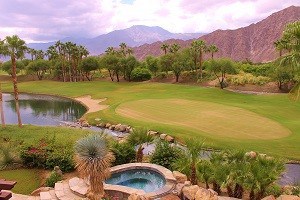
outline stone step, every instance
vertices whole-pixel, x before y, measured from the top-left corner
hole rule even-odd
[[[38,196],[30,196],[18,194],[14,194],[13,193],[12,198],[9,199],[12,200],[40,200],[40,197]]]
[[[77,195],[81,197],[85,197],[87,193],[88,187],[84,181],[84,180],[77,177],[75,177],[69,180],[69,186],[72,192]]]
[[[45,192],[41,192],[40,195],[40,200],[56,200],[58,199],[55,194],[54,190],[53,189]]]
[[[80,196],[73,193],[69,186],[69,182],[67,181],[62,181],[64,182],[59,182],[55,184],[55,193],[56,197],[60,200],[81,200],[84,199]]]

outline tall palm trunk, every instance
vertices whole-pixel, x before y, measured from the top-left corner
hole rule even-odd
[[[21,127],[22,127],[21,115],[20,115],[18,94],[17,80],[16,71],[16,63],[15,54],[12,54],[11,58],[12,64],[12,75],[14,91],[15,100],[17,116],[18,118],[18,126]]]
[[[6,126],[4,116],[3,103],[2,105],[3,100],[2,96],[1,83],[0,81],[0,108],[1,120],[2,128],[5,128]]]
[[[203,63],[203,53],[204,52],[200,51],[200,58],[199,62],[200,70],[200,79],[204,78],[203,77],[203,71],[202,67]]]

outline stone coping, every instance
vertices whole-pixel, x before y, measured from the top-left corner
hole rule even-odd
[[[140,169],[145,169],[154,171],[158,173],[164,177],[166,181],[165,186],[156,191],[152,192],[145,193],[143,190],[140,190],[135,192],[132,190],[136,190],[136,189],[124,186],[114,185],[110,185],[110,187],[114,188],[115,191],[120,191],[129,194],[129,195],[135,193],[137,194],[146,196],[150,198],[156,198],[164,195],[171,192],[174,188],[176,184],[176,180],[174,177],[172,172],[168,169],[159,165],[148,163],[130,163],[126,164],[120,165],[110,168],[112,174],[129,170]],[[106,184],[104,185],[108,185],[110,184]]]
[[[176,180],[174,177],[172,172],[166,168],[155,164],[145,163],[128,163],[130,164],[126,164],[115,166],[111,168],[110,169],[112,174],[129,170],[136,169],[146,169],[154,171],[160,174],[165,178],[166,182],[164,186],[158,190],[153,192],[150,192],[146,193],[145,191],[129,187],[117,185],[108,184],[104,183],[104,190],[107,191],[119,192],[128,195],[134,194],[143,195],[148,197],[152,199],[160,197],[165,195],[171,193],[173,189],[174,189],[176,184]],[[79,195],[81,196],[85,196],[88,188],[86,181],[77,177],[73,178],[69,180],[69,185],[71,189],[74,193]]]

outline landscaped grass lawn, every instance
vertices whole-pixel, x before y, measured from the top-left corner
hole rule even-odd
[[[300,159],[300,102],[291,102],[286,95],[258,95],[240,94],[214,88],[206,88],[194,86],[156,83],[117,83],[96,81],[92,82],[68,83],[44,81],[26,82],[19,84],[20,92],[28,92],[60,95],[70,97],[77,97],[91,94],[92,98],[99,99],[108,98],[103,104],[109,104],[109,108],[100,112],[88,114],[86,117],[90,122],[96,123],[95,118],[100,118],[104,121],[119,123],[129,124],[135,127],[143,127],[167,133],[174,136],[183,141],[186,138],[190,137],[201,140],[205,139],[205,144],[210,147],[251,150],[294,159]],[[3,87],[5,91],[12,91],[11,84],[5,83]]]
[[[3,179],[17,181],[17,183],[13,189],[11,190],[15,193],[28,195],[40,186],[40,180],[39,175],[37,170],[33,169],[20,169],[16,170],[10,170],[0,171],[0,178],[5,178]]]

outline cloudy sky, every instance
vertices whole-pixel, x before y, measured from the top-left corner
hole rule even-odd
[[[275,12],[292,5],[300,6],[300,0],[0,0],[0,39],[8,35],[16,34],[28,42],[37,41],[51,41],[61,39],[67,37],[94,37],[101,34],[107,33],[113,30],[126,28],[135,25],[160,26],[172,32],[210,32],[217,29],[232,29],[248,25],[257,22]]]

